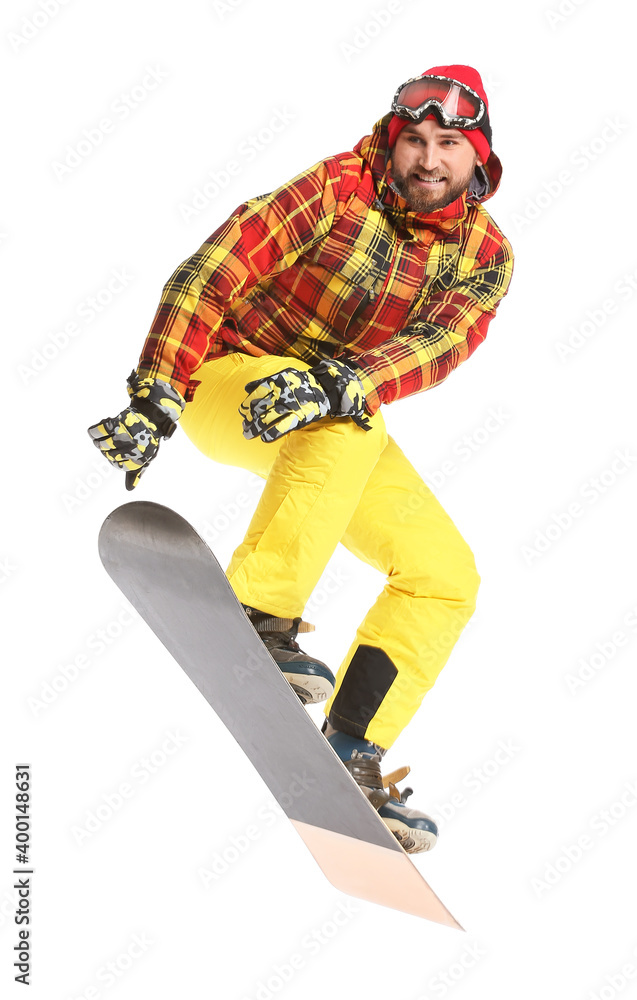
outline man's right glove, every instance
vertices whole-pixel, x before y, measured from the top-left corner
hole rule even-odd
[[[328,416],[333,417],[349,417],[366,430],[372,430],[364,408],[365,400],[363,385],[355,371],[338,359],[325,359],[307,370],[288,368],[247,384],[244,388],[249,394],[238,409],[243,419],[243,434],[248,440],[260,436],[264,442],[274,442],[286,434]]]
[[[127,471],[126,488],[131,491],[138,483],[144,470],[157,453],[161,439],[170,437],[176,428],[176,424],[185,406],[185,401],[180,392],[168,383],[152,378],[141,379],[133,371],[127,381],[128,390],[132,404],[113,418],[106,418],[99,423],[88,428],[88,432],[95,445],[111,463]]]

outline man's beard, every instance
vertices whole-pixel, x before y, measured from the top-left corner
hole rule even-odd
[[[475,164],[465,177],[458,180],[450,188],[448,175],[442,174],[447,179],[440,194],[436,190],[425,190],[419,187],[411,175],[415,172],[413,171],[407,174],[402,174],[392,165],[391,170],[394,186],[399,193],[407,202],[413,211],[425,213],[429,213],[445,207],[453,202],[468,188],[474,172]],[[415,171],[425,179],[428,175],[423,171]],[[431,175],[432,179],[439,175]]]

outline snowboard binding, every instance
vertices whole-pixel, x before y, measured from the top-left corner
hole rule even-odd
[[[298,633],[314,631],[314,626],[304,621],[299,617],[291,619],[274,617],[247,605],[241,605],[257,633],[304,706],[323,702],[329,698],[335,686],[335,677],[326,664],[301,650],[296,640]]]

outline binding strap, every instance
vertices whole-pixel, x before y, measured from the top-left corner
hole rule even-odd
[[[396,783],[403,780],[410,772],[410,766],[404,766],[391,772],[382,778],[384,788],[389,788],[391,798],[399,801],[403,800],[401,794],[397,788]]]
[[[296,628],[295,634],[315,631],[315,626],[298,618],[293,619],[270,616],[246,605],[242,605],[247,616],[258,633],[288,631]]]

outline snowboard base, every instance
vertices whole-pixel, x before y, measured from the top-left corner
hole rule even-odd
[[[404,851],[400,855],[383,847],[292,820],[293,825],[330,882],[342,892],[462,930],[461,926],[447,910],[427,884]]]
[[[197,687],[231,733],[295,827],[329,881],[343,892],[459,929],[463,929],[432,890],[315,725],[257,635],[212,552],[187,521],[168,508],[152,502],[139,501],[124,504],[106,518],[99,536],[99,552],[106,571]]]

